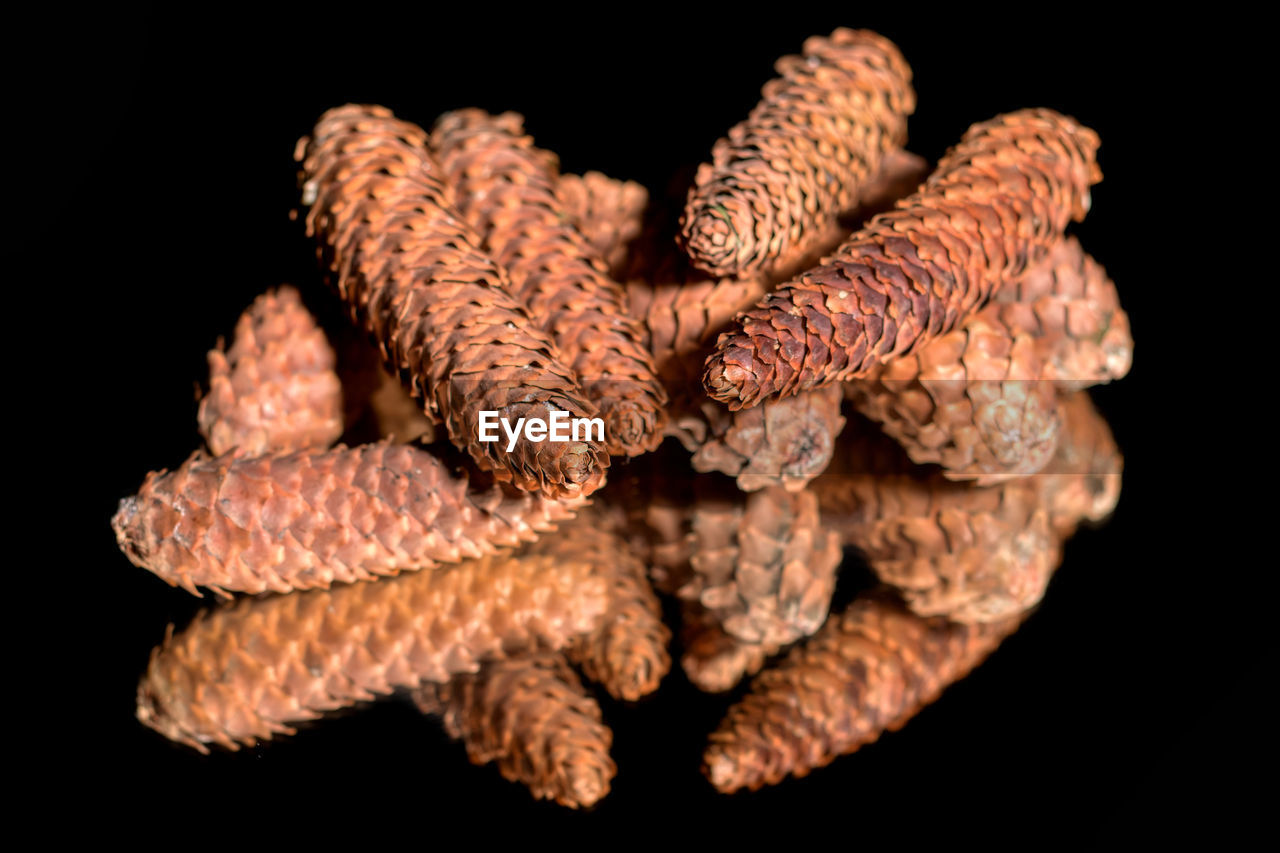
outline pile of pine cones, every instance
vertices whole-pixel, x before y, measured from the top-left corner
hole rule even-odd
[[[1108,276],[1063,229],[1088,211],[1098,139],[1092,131],[1048,109],[1014,112],[974,125],[932,170],[903,148],[915,100],[909,67],[895,46],[874,33],[841,29],[780,60],[757,108],[719,143],[697,173],[678,222],[640,186],[595,174],[559,175],[557,157],[534,146],[519,115],[465,110],[441,116],[430,133],[376,106],[330,109],[297,149],[307,230],[366,347],[334,345],[290,287],[261,296],[242,316],[229,347],[214,350],[198,421],[207,445],[174,471],[153,473],[112,520],[121,547],[134,563],[187,590],[252,594],[206,612],[155,650],[138,693],[138,718],[166,736],[199,749],[255,744],[325,712],[403,688],[482,761],[541,796],[578,807],[603,798],[615,772],[601,710],[579,674],[628,702],[654,691],[672,664],[656,589],[682,603],[680,665],[698,687],[720,692],[759,672],[708,743],[704,770],[720,791],[757,787],[809,771],[899,726],[982,660],[1040,600],[1068,535],[1111,512],[1119,493],[1120,454],[1083,388],[1125,375],[1133,353],[1127,320]],[[605,422],[604,440],[479,442],[482,411],[510,419],[560,411]],[[828,612],[844,547],[858,548],[882,585],[838,614]]]

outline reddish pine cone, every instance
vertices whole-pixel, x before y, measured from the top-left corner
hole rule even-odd
[[[940,463],[948,477],[986,482],[1000,476],[1032,474],[1042,469],[1053,455],[1059,432],[1058,393],[1122,377],[1131,363],[1133,343],[1114,285],[1074,238],[1067,238],[1019,282],[999,294],[1000,302],[988,305],[954,331],[847,384],[847,395],[862,414],[876,421],[899,442],[917,464]]]
[[[1000,305],[990,305],[955,329],[913,352],[872,369],[867,377],[845,383],[846,395],[861,414],[876,422],[903,447],[915,464],[939,464],[947,477],[990,482],[1002,476],[1023,476],[1040,471],[1053,455],[1060,427],[1057,387],[1047,376],[1043,353],[1033,331],[1002,320]]]
[[[1094,132],[1050,110],[1022,110],[973,126],[943,159],[921,189],[859,231],[826,262],[771,293],[738,320],[737,328],[721,337],[707,365],[703,383],[712,397],[736,408],[753,405],[769,395],[797,393],[834,382],[855,378],[952,330],[1007,282],[1013,282],[1046,256],[1070,219],[1081,219],[1089,206],[1089,186],[1101,178],[1094,159],[1099,140]]]
[[[696,266],[718,276],[764,273],[789,255],[807,250],[806,243],[824,232],[840,213],[853,205],[861,185],[878,171],[882,157],[905,143],[907,118],[915,109],[915,94],[910,85],[911,71],[895,45],[873,32],[838,29],[828,37],[812,37],[805,42],[801,56],[785,56],[774,66],[781,76],[764,85],[762,99],[745,122],[736,126],[713,149],[711,163],[700,166],[682,218],[682,242]]]
[[[426,680],[445,681],[458,674],[478,671],[481,662],[540,647],[560,648],[597,626],[608,605],[607,581],[593,564],[539,557],[486,557],[437,572],[413,574],[379,582],[241,601],[201,613],[190,626],[155,649],[138,690],[138,719],[167,737],[206,752],[208,743],[233,749],[292,732],[291,724]]]
[[[195,594],[199,585],[224,595],[228,592],[284,592],[350,582],[456,562],[527,542],[572,515],[577,502],[552,501],[540,495],[471,487],[465,475],[454,475],[436,457],[410,446],[381,443],[351,448],[340,446],[328,451],[283,453],[248,459],[235,453],[213,458],[197,453],[175,471],[150,473],[138,495],[124,500],[112,522],[120,546],[132,562]]]
[[[704,758],[704,770],[714,786],[724,793],[776,784],[788,775],[801,776],[878,738],[882,732],[898,728],[976,666],[1021,622],[1017,617],[993,625],[968,626],[920,618],[888,600],[870,598],[856,601],[845,613],[828,621],[821,631],[753,681],[750,692],[734,706],[711,737]]]
[[[1097,411],[1086,391],[1077,391],[1065,397],[1061,407],[1064,422],[1063,437],[1055,457],[1041,474],[1036,477],[1054,529],[1059,537],[1065,539],[1073,534],[1081,522],[1097,523],[1108,517],[1114,510],[1120,495],[1123,466],[1123,458],[1107,423]]]
[[[766,401],[762,405],[732,413],[711,402],[701,408],[710,432],[700,444],[693,441],[687,429],[678,434],[694,449],[692,466],[699,472],[717,471],[736,477],[739,488],[747,492],[777,485],[793,491],[799,490],[827,467],[845,420],[841,413],[842,392],[838,385],[791,397]]]
[[[504,778],[524,784],[536,799],[549,799],[571,808],[592,806],[606,795],[617,769],[608,752],[613,738],[594,699],[588,693],[560,653],[535,653],[486,664],[477,675],[462,675],[443,685],[427,684],[414,691],[414,699],[425,713],[439,714],[449,735],[464,742],[470,760],[479,766],[496,760]]]
[[[523,118],[513,112],[495,116],[473,109],[447,113],[437,121],[431,141],[449,181],[456,187],[459,210],[477,230],[495,259],[508,270],[517,296],[527,305],[534,323],[549,333],[590,400],[598,407],[605,423],[605,439],[611,454],[633,456],[653,449],[661,440],[666,394],[656,377],[652,358],[643,345],[641,327],[628,315],[624,294],[557,198],[558,163],[554,155],[534,147],[532,139],[523,133]]]
[[[1104,268],[1085,252],[1076,237],[1068,237],[1056,245],[1047,258],[1010,286],[997,293],[1000,320],[1006,325],[1030,331],[1038,341],[1044,366],[1041,377],[1052,382],[1062,391],[1075,390],[1125,377],[1131,367],[1134,347],[1127,315],[1121,307],[1117,290]]]
[[[596,441],[534,442],[522,436],[509,454],[505,443],[478,441],[479,413],[493,410],[514,425],[522,417],[546,418],[549,410],[567,411],[572,418],[596,415],[548,336],[535,327],[512,293],[506,273],[479,249],[480,240],[452,207],[452,194],[425,148],[426,135],[418,126],[397,120],[385,108],[350,105],[327,111],[317,124],[312,140],[301,140],[296,156],[302,162],[308,233],[319,238],[321,260],[334,275],[338,290],[379,343],[387,363],[404,375],[432,418],[443,420],[452,443],[469,451],[481,467],[525,490],[542,490],[554,497],[586,495],[601,485],[609,459]]]
[[[642,232],[645,212],[649,197],[646,188],[636,182],[613,179],[599,172],[590,171],[582,175],[562,174],[556,182],[555,189],[557,200],[572,223],[587,241],[597,256],[605,262],[611,276],[615,278],[623,274],[629,263],[630,246]]]
[[[689,268],[687,259],[670,252],[659,228],[649,233],[635,255],[635,274],[628,281],[627,292],[633,314],[643,318],[647,344],[656,361],[659,375],[672,400],[669,432],[693,451],[707,438],[709,421],[726,421],[722,407],[707,399],[700,382],[706,358],[713,348],[717,337],[728,327],[735,316],[753,305],[771,289],[766,277],[712,279]],[[778,267],[799,271],[815,264],[821,255],[834,249],[874,211],[885,209],[916,187],[926,168],[923,159],[900,150],[887,157],[878,173],[860,188],[856,206],[844,212],[806,252],[795,252]]]
[[[838,535],[821,527],[817,497],[806,491],[795,493],[776,487],[745,496],[738,494],[700,496],[693,506],[690,527],[694,538],[690,560],[693,576],[678,594],[683,598],[697,601],[718,619],[728,634],[744,642],[777,648],[813,633],[826,618],[842,553]]]
[[[560,527],[555,535],[540,537],[526,552],[596,565],[609,580],[611,601],[606,617],[597,631],[580,639],[568,652],[589,679],[602,685],[615,699],[634,701],[654,691],[670,668],[671,660],[667,649],[671,633],[663,622],[661,606],[649,582],[645,563],[618,529],[612,513],[597,507],[586,507],[576,518]]]
[[[222,346],[209,352],[210,386],[198,409],[199,428],[213,454],[220,455],[236,448],[248,455],[259,455],[270,451],[328,447],[339,438],[343,429],[342,387],[334,370],[335,354],[294,288],[286,287],[261,296],[239,317],[231,347],[224,352]]]
[[[916,613],[926,616],[941,615],[961,623],[993,622],[1027,610],[1041,599],[1060,554],[1038,478],[1009,479],[991,488],[949,481],[934,470],[913,467],[891,440],[866,427],[843,438],[836,453],[841,469],[828,471],[809,484],[821,507],[824,525],[863,552],[872,570],[882,581],[898,589]]]

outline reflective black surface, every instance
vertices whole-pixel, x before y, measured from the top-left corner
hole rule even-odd
[[[49,685],[23,691],[54,727],[35,762],[58,790],[85,790],[86,802],[132,822],[202,822],[219,815],[235,825],[333,822],[379,834],[441,825],[584,829],[599,846],[646,831],[672,835],[678,822],[716,832],[767,826],[804,837],[819,826],[852,848],[864,833],[951,834],[977,841],[1101,833],[1111,824],[1170,827],[1201,817],[1233,827],[1254,809],[1242,775],[1259,744],[1263,656],[1250,592],[1268,557],[1246,565],[1226,543],[1249,534],[1205,519],[1233,496],[1216,472],[1234,443],[1214,381],[1189,377],[1208,350],[1185,345],[1215,311],[1190,265],[1169,263],[1168,232],[1203,219],[1215,204],[1214,176],[1196,141],[1217,132],[1191,120],[1211,114],[1183,57],[1156,51],[1194,35],[1111,27],[1086,14],[1064,11],[1051,23],[968,10],[952,21],[918,10],[756,18],[746,11],[679,15],[626,6],[620,19],[512,20],[493,8],[455,17],[270,26],[254,21],[114,21],[63,42],[32,74],[35,136],[18,140],[41,165],[23,253],[45,274],[21,281],[43,310],[16,318],[26,324],[72,314],[45,333],[33,368],[73,406],[60,420],[74,473],[47,503],[58,559],[41,561],[32,598],[9,605],[40,612],[20,648],[50,648],[41,669]],[[630,708],[602,699],[619,770],[611,796],[585,816],[534,801],[490,767],[477,767],[408,701],[394,698],[335,716],[259,749],[202,756],[147,731],[133,718],[135,685],[168,622],[183,626],[203,603],[131,566],[116,548],[107,520],[149,469],[175,466],[197,445],[194,386],[205,378],[204,354],[258,292],[283,281],[318,289],[311,245],[287,213],[296,204],[292,147],[325,108],[351,100],[381,103],[424,125],[445,109],[472,105],[521,111],[539,145],[559,153],[565,171],[599,170],[661,190],[673,173],[704,158],[715,139],[750,110],[775,58],[838,25],[873,27],[896,41],[913,67],[919,100],[908,147],[933,160],[972,123],[1020,106],[1048,106],[1071,114],[1100,132],[1104,182],[1095,189],[1093,213],[1074,231],[1116,281],[1136,339],[1135,367],[1125,380],[1093,392],[1127,459],[1119,509],[1104,528],[1077,533],[1039,611],[990,661],[899,732],[806,778],[750,795],[719,797],[698,773],[702,745],[729,701],[695,692],[677,672],[654,698]],[[76,69],[72,85],[54,77],[59,62]]]

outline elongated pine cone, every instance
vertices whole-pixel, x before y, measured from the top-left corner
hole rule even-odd
[[[544,536],[528,547],[527,553],[592,563],[609,579],[611,602],[606,617],[596,631],[579,639],[567,652],[590,680],[600,684],[616,699],[634,701],[654,691],[670,668],[671,661],[668,649],[671,633],[662,620],[661,606],[649,582],[645,563],[618,529],[618,525],[600,507],[586,507],[576,518],[560,527],[555,536]]]
[[[883,156],[906,143],[906,120],[916,107],[910,69],[895,45],[875,33],[841,28],[826,37],[812,37],[804,43],[801,56],[786,56],[776,62],[777,77],[764,86],[761,100],[747,119],[714,146],[711,163],[700,166],[684,210],[681,237],[689,256],[698,267],[718,276],[745,275],[767,270],[779,260],[808,248],[805,244],[827,230],[838,214],[852,206],[862,182],[876,174]]]
[[[175,471],[150,473],[137,496],[124,499],[112,523],[120,546],[132,562],[197,595],[199,585],[218,592],[285,592],[351,582],[457,562],[529,541],[571,515],[579,501],[560,501],[529,493],[509,493],[500,486],[473,488],[465,474],[454,474],[436,457],[410,446],[385,442],[352,448],[272,454],[251,459],[233,453],[212,458],[197,452]]]
[[[920,190],[860,230],[825,262],[771,293],[738,320],[736,328],[722,336],[707,364],[703,382],[710,395],[736,409],[753,405],[769,395],[797,393],[837,381],[855,378],[952,330],[1006,284],[1015,281],[1048,254],[1070,219],[1082,219],[1089,206],[1089,186],[1101,179],[1095,160],[1098,138],[1094,132],[1052,111],[1040,109],[1006,114],[971,127],[959,144],[949,151]]]
[[[820,631],[777,664],[756,677],[748,694],[732,708],[709,740],[703,767],[712,784],[723,793],[775,784],[789,775],[801,776],[878,738],[882,732],[898,728],[981,662],[1022,621],[1018,616],[994,624],[970,626],[920,618],[890,600],[872,597],[857,600],[840,616],[831,618]]]
[[[939,463],[950,478],[986,481],[998,476],[1032,474],[1044,467],[1056,448],[1059,426],[1058,393],[1122,377],[1131,363],[1133,343],[1114,285],[1074,238],[1067,238],[1018,283],[999,294],[1001,302],[988,305],[956,329],[912,353],[873,369],[867,377],[846,383],[847,396],[862,414],[881,423],[886,433],[894,437],[917,464]]]
[[[401,372],[433,418],[444,421],[451,441],[500,479],[527,490],[542,490],[554,497],[586,495],[602,484],[608,459],[600,443],[591,441],[535,442],[520,434],[512,451],[505,452],[506,443],[479,441],[480,412],[493,411],[513,424],[525,416],[546,419],[548,411],[566,411],[572,419],[596,414],[548,336],[533,325],[525,309],[514,297],[505,271],[479,249],[480,240],[453,208],[453,195],[426,149],[426,133],[380,107],[349,105],[325,112],[310,139],[301,140],[296,155],[302,163],[308,234],[319,238],[321,262],[334,274],[337,289],[379,344],[388,365]]]
[[[710,402],[703,409],[710,432],[700,444],[692,440],[686,443],[696,448],[691,461],[696,471],[717,471],[736,477],[738,486],[746,492],[779,485],[793,491],[799,490],[827,467],[845,421],[841,413],[842,392],[839,386],[831,386],[791,397],[767,400],[762,405],[730,413]]]
[[[596,629],[609,604],[608,581],[593,564],[542,557],[483,557],[437,572],[412,574],[372,583],[240,601],[203,612],[189,626],[154,650],[138,691],[138,719],[167,737],[206,752],[208,743],[233,749],[292,732],[291,724],[426,680],[443,682],[458,674],[477,672],[481,662],[536,648],[562,648],[579,635]]]
[[[549,799],[571,808],[592,806],[607,794],[617,769],[609,754],[613,734],[603,722],[599,705],[584,689],[562,654],[552,652],[523,655],[487,664],[477,674],[460,676],[444,684],[426,684],[414,691],[414,700],[425,713],[439,714],[449,735],[464,742],[470,760],[479,766],[496,760],[504,778],[525,785],[536,799]]]
[[[679,596],[697,601],[720,620],[726,633],[742,641],[777,648],[813,633],[826,618],[842,554],[838,534],[821,526],[817,496],[807,491],[794,493],[775,486],[749,495],[700,496],[692,508],[691,528],[694,538],[691,558],[692,577]]]
[[[701,382],[707,356],[735,316],[751,307],[770,290],[770,279],[760,275],[741,278],[712,278],[689,267],[688,259],[671,251],[659,228],[638,246],[633,273],[628,279],[627,292],[633,315],[643,318],[647,344],[654,357],[660,377],[672,401],[673,423],[667,430],[689,446],[686,436],[692,436],[691,451],[707,436],[703,421],[724,419],[708,412],[707,407],[722,408],[707,398]],[[807,269],[817,263],[821,255],[834,249],[874,212],[886,209],[916,187],[926,170],[924,160],[907,152],[895,151],[886,158],[879,172],[861,187],[855,206],[845,211],[811,247],[781,262],[785,268]]]
[[[329,447],[343,432],[342,388],[335,370],[335,354],[294,288],[284,287],[261,296],[240,316],[230,348],[224,352],[222,346],[209,352],[210,386],[197,411],[200,431],[211,451],[217,456],[236,448],[251,456],[271,451]]]
[[[657,447],[665,419],[666,394],[656,377],[652,358],[643,345],[641,326],[629,315],[621,285],[609,278],[606,267],[557,199],[558,163],[554,155],[534,147],[532,139],[524,134],[522,117],[512,112],[496,116],[471,109],[444,114],[437,122],[430,141],[450,182],[457,189],[458,209],[478,231],[489,251],[509,272],[516,295],[527,305],[533,321],[550,335],[590,400],[598,407],[605,424],[604,434],[610,454],[634,456]]]
[[[611,276],[615,279],[624,274],[628,266],[631,245],[640,235],[643,229],[645,211],[649,198],[648,189],[633,181],[616,180],[596,171],[589,171],[582,175],[561,174],[555,186],[556,196],[564,212],[600,258],[605,262]]]

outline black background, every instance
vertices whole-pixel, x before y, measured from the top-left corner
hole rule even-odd
[[[53,427],[60,487],[40,504],[57,558],[26,575],[39,595],[30,647],[49,685],[24,690],[56,730],[36,746],[55,791],[83,790],[117,818],[357,825],[376,835],[444,825],[588,831],[673,834],[677,823],[715,832],[769,827],[834,834],[854,845],[864,832],[981,840],[1097,834],[1122,824],[1143,832],[1205,821],[1231,828],[1256,809],[1248,773],[1260,760],[1263,661],[1252,615],[1236,603],[1248,569],[1223,556],[1205,471],[1193,448],[1221,444],[1218,402],[1188,371],[1185,339],[1209,304],[1161,249],[1169,217],[1193,215],[1192,138],[1179,105],[1194,82],[1177,47],[1195,33],[1115,25],[1057,10],[1054,21],[913,12],[764,17],[743,7],[737,13],[608,9],[574,22],[479,8],[472,17],[338,19],[276,27],[256,20],[84,20],[26,67],[18,102],[31,158],[15,171],[34,188],[23,209],[21,292],[34,306],[22,315],[42,354],[26,376],[70,408]],[[1112,521],[1073,539],[1040,611],[984,666],[899,732],[806,778],[753,794],[719,797],[698,773],[702,744],[729,700],[697,694],[676,671],[656,697],[629,708],[604,700],[619,770],[611,796],[586,815],[535,802],[491,767],[477,768],[406,701],[393,698],[334,717],[260,748],[201,756],[146,730],[133,719],[135,684],[168,622],[183,626],[203,604],[131,565],[117,550],[107,520],[148,470],[177,465],[197,444],[195,386],[205,378],[204,354],[258,292],[285,281],[318,289],[310,246],[288,214],[297,201],[291,149],[325,108],[349,101],[381,103],[426,126],[443,110],[466,106],[522,111],[539,145],[559,153],[564,171],[599,170],[661,191],[674,171],[704,158],[715,139],[750,110],[777,57],[840,25],[874,28],[896,41],[913,67],[919,100],[908,147],[933,161],[973,122],[1028,105],[1070,113],[1099,132],[1104,179],[1078,235],[1118,282],[1138,346],[1131,376],[1094,394],[1126,454],[1125,489]]]

